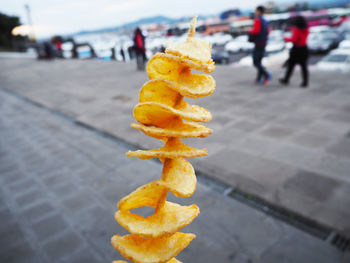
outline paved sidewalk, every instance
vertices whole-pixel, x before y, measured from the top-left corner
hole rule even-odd
[[[208,125],[214,129],[214,134],[205,139],[185,140],[192,146],[207,147],[209,151],[208,157],[194,160],[196,169],[230,186],[258,196],[271,203],[285,208],[346,235],[350,236],[350,101],[349,76],[340,74],[324,74],[311,72],[311,87],[305,90],[298,87],[300,77],[297,69],[290,87],[280,87],[275,79],[268,88],[251,84],[255,71],[250,68],[219,67],[213,75],[217,82],[217,89],[211,97],[189,102],[202,105],[212,111],[214,118]],[[101,61],[36,61],[16,59],[1,59],[0,68],[1,87],[10,90],[46,107],[63,113],[85,124],[106,132],[129,143],[146,148],[160,147],[160,142],[128,127],[133,120],[132,109],[137,102],[138,91],[147,78],[145,72],[135,72],[135,65]],[[271,68],[275,78],[282,75],[281,69]]]
[[[119,257],[109,243],[110,236],[116,233],[127,233],[117,223],[113,217],[117,201],[135,188],[159,177],[161,172],[161,164],[153,160],[142,161],[135,158],[125,158],[125,152],[130,148],[125,144],[75,124],[71,121],[0,90],[0,262],[13,263],[42,263],[46,262],[95,263],[108,262]],[[188,227],[183,231],[197,233],[197,238],[178,258],[184,262],[199,263],[221,262],[250,263],[258,262],[275,263],[293,262],[318,263],[349,262],[350,254],[344,254],[328,243],[305,233],[214,191],[199,182],[193,198],[175,200],[186,204],[197,203],[201,209],[201,215]]]

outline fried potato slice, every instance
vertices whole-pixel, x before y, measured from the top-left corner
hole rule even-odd
[[[165,145],[165,146],[158,149],[150,150],[146,150],[128,151],[125,156],[132,157],[137,157],[141,159],[160,158],[168,158],[172,159],[179,158],[191,158],[196,157],[203,156],[207,155],[207,149],[199,149],[193,148],[184,144],[177,138],[170,138]]]
[[[165,107],[168,106],[173,108],[174,114],[181,114],[181,117],[186,117],[188,114],[187,118],[191,118],[195,121],[211,120],[211,114],[206,110],[196,105],[192,106],[182,99],[184,97],[174,90],[165,85],[161,82],[156,82],[156,85],[146,85],[141,89],[139,97],[139,103],[136,107],[140,104],[147,103],[161,104]],[[197,116],[199,114],[202,116]]]
[[[210,95],[214,92],[216,85],[216,83],[213,77],[208,75],[200,74],[193,74],[189,71],[183,71],[179,78],[178,79],[176,87],[176,90],[183,96],[189,97],[195,99],[199,97],[209,96]]]
[[[174,258],[170,259],[172,260],[167,261],[167,263],[183,263]],[[116,261],[112,261],[112,263],[129,263],[127,261],[117,260]]]
[[[161,237],[153,239],[145,239],[139,236],[131,234],[125,236],[115,235],[111,238],[111,242],[114,248],[118,250],[123,257],[136,263],[163,263],[168,261],[174,257],[184,249],[195,238],[195,234],[184,233],[178,232],[173,235],[169,237]]]
[[[140,103],[147,102],[156,102],[168,105],[168,106],[175,107],[182,100],[182,96],[175,90],[170,87],[171,86],[171,82],[170,81],[155,79],[157,80],[153,80],[149,81],[145,84],[144,84],[139,93],[139,101]]]
[[[173,81],[162,79],[153,79],[145,83],[142,87],[139,94],[140,102],[151,101],[155,100],[149,99],[150,95],[155,95],[159,97],[172,97],[176,100],[179,95],[189,97],[195,99],[199,97],[207,96],[214,92],[216,84],[214,79],[211,76],[202,74],[192,74],[189,69],[188,71],[183,71],[177,80],[178,81]]]
[[[162,175],[161,179],[173,194],[179,197],[189,197],[195,192],[197,180],[195,174],[195,172],[192,166],[189,162],[182,158],[178,158],[174,159],[169,159],[165,160],[163,168]]]
[[[149,183],[138,188],[134,191],[120,200],[118,204],[118,209],[121,210],[126,211],[146,206],[156,207],[163,193],[167,188],[161,180],[157,180]]]
[[[189,59],[182,58],[178,56],[166,53],[156,53],[148,62],[146,70],[150,79],[160,79],[175,80],[179,78],[179,74],[181,74],[182,70],[189,70],[189,68],[207,73],[213,72],[215,68],[214,64],[211,65],[198,63]]]
[[[204,40],[196,38],[188,38],[185,43],[177,43],[179,44],[169,43],[165,52],[166,54],[170,54],[180,58],[181,63],[185,64],[189,64],[188,61],[195,63],[195,69],[199,68],[205,72],[209,73],[215,70],[214,62],[211,57],[211,47],[210,43]]]
[[[194,205],[188,206],[181,206],[181,205],[166,201],[154,214],[145,218],[140,215],[131,213],[130,211],[119,211],[115,213],[115,218],[121,226],[128,230],[131,234],[136,234],[145,238],[152,238],[169,236],[191,223],[199,214],[199,210],[198,206]]]
[[[190,66],[183,64],[178,57],[167,54],[161,53],[156,53],[148,62],[146,70],[149,78],[152,80],[153,79],[163,79],[167,80],[176,81],[179,77],[180,73],[184,70],[188,70],[186,68]],[[194,67],[194,62],[193,65]]]
[[[161,139],[165,137],[177,137],[181,138],[196,137],[206,137],[212,133],[211,129],[200,124],[192,122],[184,122],[181,120],[169,123],[169,125],[163,128],[151,127],[136,123],[132,123],[131,127],[139,130],[143,132],[148,135],[158,139]]]
[[[211,57],[211,44],[204,40],[196,38],[195,37],[196,17],[194,17],[191,22],[191,24],[189,32],[188,37],[185,43],[176,43],[178,44],[170,43],[168,44],[165,52],[168,54],[172,54],[180,57],[187,60],[193,61],[201,65],[206,65],[210,71],[209,72],[213,71],[215,68],[214,63]]]
[[[158,127],[163,127],[167,126],[177,117],[184,119],[188,121],[203,122],[209,122],[212,118],[211,113],[205,109],[195,105],[190,105],[183,101],[182,105],[176,109],[170,106],[156,102],[148,102],[140,103],[135,106],[133,111],[134,117],[137,121],[145,125],[152,125]]]
[[[144,84],[140,91],[140,98],[144,97],[146,92],[154,92],[158,93],[160,88],[158,87],[167,87],[166,93],[162,92],[166,97],[170,95],[175,97],[179,95],[174,91],[179,93],[183,96],[189,97],[195,99],[201,97],[208,96],[214,92],[216,84],[212,76],[201,74],[192,74],[190,70],[181,69],[183,70],[175,79],[175,76],[173,80],[159,79],[156,78],[149,81]],[[139,100],[143,103],[144,101]],[[150,99],[146,101],[151,101]]]

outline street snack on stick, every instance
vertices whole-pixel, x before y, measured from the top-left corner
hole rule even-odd
[[[195,234],[178,232],[182,228],[190,224],[200,213],[198,206],[194,204],[187,206],[183,206],[166,200],[168,191],[172,192],[176,197],[189,197],[194,193],[197,182],[193,166],[185,159],[207,155],[207,150],[193,148],[181,142],[180,138],[199,137],[205,137],[211,134],[212,130],[198,122],[209,122],[213,117],[208,110],[196,105],[191,105],[185,101],[183,97],[189,97],[193,99],[210,95],[215,89],[215,81],[211,76],[204,74],[192,74],[191,69],[199,70],[208,73],[214,71],[215,67],[211,55],[211,44],[195,37],[196,17],[193,17],[186,42],[179,44],[169,44],[164,53],[157,53],[148,61],[147,70],[150,81],[144,84],[139,93],[139,102],[135,107],[133,113],[137,123],[133,123],[131,127],[139,130],[147,135],[164,141],[165,145],[159,149],[130,151],[125,154],[129,157],[138,157],[142,159],[159,158],[163,165],[161,179],[143,185],[119,201],[115,218],[121,226],[128,230],[131,234],[123,236],[115,235],[111,238],[112,245],[128,260],[138,263],[174,263],[181,262],[174,258],[195,238]],[[154,213],[146,218],[131,211],[145,206],[154,207]],[[121,263],[126,261],[114,261]]]

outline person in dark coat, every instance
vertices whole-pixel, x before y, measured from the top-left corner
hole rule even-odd
[[[136,28],[134,34],[134,39],[133,37],[134,43],[134,47],[136,55],[137,67],[138,70],[144,70],[145,66],[144,65],[146,61],[146,53],[145,42],[145,38],[140,29],[141,28]]]
[[[308,26],[305,18],[301,16],[298,16],[294,18],[293,24],[292,35],[290,38],[283,38],[287,42],[292,42],[293,46],[290,52],[289,58],[288,60],[286,72],[284,78],[279,80],[281,84],[287,85],[296,64],[298,64],[301,66],[302,78],[302,82],[300,86],[304,88],[308,87],[309,75],[307,64],[308,56],[307,39],[309,32]]]
[[[248,33],[250,33],[249,40],[255,44],[253,51],[253,63],[257,70],[257,76],[255,82],[258,83],[263,83],[263,85],[267,85],[269,81],[270,81],[272,77],[262,65],[262,60],[264,56],[265,52],[265,48],[267,43],[269,30],[267,21],[265,20],[263,16],[265,9],[263,6],[257,6],[255,13],[255,17],[254,24],[252,30]]]

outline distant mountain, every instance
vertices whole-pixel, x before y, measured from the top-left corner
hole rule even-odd
[[[332,7],[345,6],[345,5],[350,3],[349,0],[315,0],[308,0],[309,5],[313,6],[328,7]]]
[[[179,20],[180,19],[175,19],[164,16],[158,15],[159,16],[155,16],[146,18],[139,19],[139,20],[123,24],[119,26],[112,27],[108,27],[95,30],[87,30],[81,31],[73,35],[78,35],[94,33],[106,32],[115,31],[121,29],[123,29],[134,28],[143,24],[156,23],[173,23]]]
[[[349,0],[306,0],[298,0],[290,1],[282,0],[278,0],[274,2],[279,5],[279,4],[286,5],[291,5],[294,3],[304,3],[306,2],[309,6],[318,8],[323,7],[335,7],[344,6],[350,2]]]

